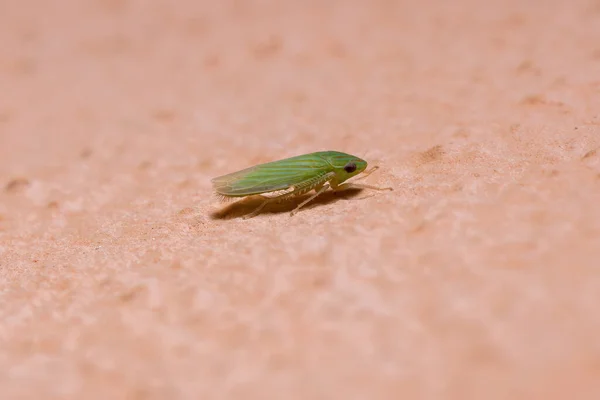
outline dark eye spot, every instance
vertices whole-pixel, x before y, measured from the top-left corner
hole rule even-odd
[[[355,163],[354,162],[350,162],[344,166],[344,170],[348,173],[351,173],[355,171],[357,167]]]

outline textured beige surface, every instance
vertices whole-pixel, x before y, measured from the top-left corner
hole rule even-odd
[[[0,11],[0,398],[143,399],[600,399],[600,3],[596,1],[437,1],[331,0],[325,1],[3,0]],[[247,222],[238,217],[249,208],[216,204],[211,194],[209,178],[261,162],[327,148],[357,154],[382,167],[366,182],[395,186],[395,192],[325,196],[291,219],[288,212],[294,205],[272,209]]]

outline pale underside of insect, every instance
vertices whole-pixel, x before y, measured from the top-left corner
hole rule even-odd
[[[367,161],[352,155],[335,151],[323,151],[293,157],[277,161],[261,164],[235,172],[212,179],[213,187],[217,195],[223,199],[232,199],[255,195],[260,195],[265,199],[254,211],[243,217],[246,219],[254,217],[268,204],[274,202],[281,202],[314,190],[314,194],[297,206],[289,215],[293,216],[302,207],[330,188],[334,191],[342,190],[351,187],[378,190],[394,190],[390,187],[381,188],[375,186],[345,182],[349,179],[365,171],[367,166]],[[377,166],[366,172],[358,179],[363,179],[376,170]]]

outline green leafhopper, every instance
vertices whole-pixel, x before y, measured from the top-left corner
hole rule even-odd
[[[379,190],[394,190],[390,187],[382,188],[375,186],[344,182],[366,170],[368,164],[365,160],[349,154],[335,151],[321,151],[257,165],[212,179],[213,187],[218,196],[226,199],[237,198],[254,195],[262,195],[266,198],[254,211],[243,217],[246,219],[254,217],[268,204],[272,202],[280,202],[309,192],[314,189],[314,194],[297,206],[289,215],[293,216],[302,207],[330,188],[335,192],[350,187]],[[379,167],[375,166],[358,180],[365,178]]]

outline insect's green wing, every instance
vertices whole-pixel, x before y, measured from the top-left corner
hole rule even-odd
[[[324,175],[332,170],[332,166],[317,153],[313,153],[262,164],[212,179],[213,187],[217,193],[224,196],[239,197],[264,193],[287,189],[306,181]]]

